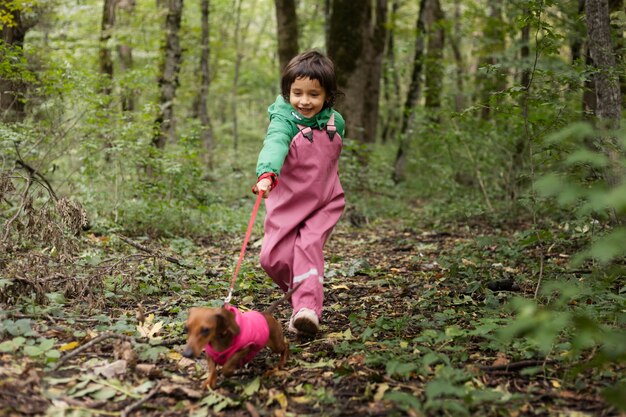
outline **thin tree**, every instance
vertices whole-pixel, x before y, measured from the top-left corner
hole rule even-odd
[[[344,92],[345,97],[338,106],[345,116],[347,127],[345,135],[369,144],[375,141],[379,107],[380,83],[385,43],[387,0],[377,0],[369,2],[356,2],[352,0],[332,0],[331,5],[329,31],[333,36],[327,36],[328,44],[328,53],[337,66],[338,88]]]
[[[400,131],[400,138],[394,166],[394,171],[392,177],[395,182],[400,182],[405,180],[406,160],[408,149],[408,137],[410,128],[413,124],[415,109],[421,94],[421,82],[425,48],[425,32],[424,13],[427,7],[428,0],[420,0],[420,6],[416,20],[415,37],[415,41],[411,79],[407,95],[402,114],[402,121]]]
[[[398,103],[400,99],[400,79],[395,56],[395,39],[396,17],[402,3],[398,0],[392,0],[391,11],[388,18],[389,22],[387,25],[388,29],[385,50],[385,58],[383,62],[383,95],[386,106],[386,116],[383,121],[383,131],[381,135],[382,142],[385,143],[397,132],[400,115]]]
[[[200,6],[201,8],[201,39],[200,43],[201,47],[200,64],[199,70],[201,79],[199,91],[194,104],[194,116],[200,121],[202,130],[201,135],[205,153],[204,160],[207,165],[211,167],[213,146],[213,134],[208,109],[208,96],[210,84],[209,57],[210,58],[209,16],[210,4],[209,0],[201,0]]]
[[[100,45],[99,52],[99,60],[100,72],[103,76],[101,91],[105,96],[111,96],[112,84],[114,69],[111,53],[108,44],[112,36],[115,23],[115,8],[117,0],[104,0],[99,41]]]
[[[232,119],[233,148],[236,152],[238,148],[238,103],[237,96],[241,63],[243,56],[241,49],[242,38],[241,33],[241,10],[242,0],[235,0],[235,53],[234,72],[231,95],[231,106],[233,121]]]
[[[596,70],[594,77],[596,104],[595,113],[597,126],[601,129],[619,129],[621,118],[621,97],[619,80],[614,51],[611,38],[609,7],[609,0],[586,0],[586,21],[588,33],[588,40],[590,57]],[[609,135],[602,137],[600,145],[609,159],[610,163],[604,173],[605,180],[611,187],[623,181],[623,168],[621,161],[624,156],[624,151],[615,137]]]
[[[461,41],[462,37],[461,32],[461,7],[460,0],[455,0],[454,7],[454,21],[452,31],[450,44],[455,62],[455,82],[456,86],[454,108],[456,112],[460,112],[465,107],[464,98],[464,77],[465,71],[463,57],[461,53]]]
[[[130,71],[133,66],[133,52],[132,47],[126,36],[117,46],[117,51],[119,60],[120,70],[123,73]],[[127,30],[130,26],[130,21],[135,9],[135,0],[118,0],[119,18],[116,20],[125,20]],[[123,87],[121,93],[121,106],[123,112],[132,112],[135,108],[135,96],[131,87]],[[118,22],[118,24],[124,22]]]
[[[26,115],[26,94],[29,84],[19,75],[21,71],[19,67],[24,59],[23,48],[26,34],[36,23],[36,16],[30,12],[31,18],[25,18],[21,9],[14,7],[10,7],[4,2],[0,2],[0,11],[5,17],[4,21],[0,23],[0,50],[3,56],[12,56],[12,59],[3,60],[4,64],[10,66],[0,71],[0,121],[22,121]]]
[[[426,59],[425,84],[425,107],[430,109],[439,108],[441,104],[441,84],[442,86],[444,67],[442,61],[445,42],[445,37],[444,22],[445,16],[439,0],[429,0],[424,14],[425,23],[428,33],[428,39]]]
[[[299,51],[298,42],[298,22],[296,10],[296,5],[294,0],[275,0],[276,18],[277,22],[278,46],[278,53],[281,71],[285,68],[288,63]]]
[[[483,120],[489,119],[492,108],[494,94],[503,91],[506,87],[506,74],[496,69],[494,71],[494,66],[498,61],[500,56],[504,51],[506,34],[504,29],[501,0],[489,0],[488,3],[489,14],[486,18],[483,31],[484,35],[484,43],[479,61],[479,67],[483,69],[477,75],[477,83],[479,90],[479,100],[482,107],[481,116]]]
[[[163,56],[160,68],[159,82],[158,80],[160,93],[159,102],[159,110],[155,122],[155,128],[152,143],[156,148],[162,149],[164,148],[168,138],[172,138],[174,133],[174,101],[179,83],[179,75],[182,58],[182,52],[179,35],[181,24],[183,5],[183,0],[167,0],[167,13],[165,25],[165,38],[163,48]]]

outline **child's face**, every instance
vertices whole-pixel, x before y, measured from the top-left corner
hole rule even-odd
[[[318,80],[303,77],[295,79],[291,86],[289,100],[291,105],[303,116],[307,118],[311,118],[321,111],[324,105],[326,98],[326,94],[325,90],[320,84]]]

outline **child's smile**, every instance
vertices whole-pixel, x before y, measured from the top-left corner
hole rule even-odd
[[[324,89],[320,84],[318,80],[314,79],[301,77],[296,79],[291,85],[289,99],[291,105],[303,116],[307,118],[313,117],[321,111],[324,105],[326,98],[326,94]]]

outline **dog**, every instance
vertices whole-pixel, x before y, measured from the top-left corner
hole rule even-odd
[[[185,327],[187,334],[187,342],[182,355],[187,358],[197,358],[204,349],[207,356],[209,375],[203,386],[214,390],[217,382],[217,365],[222,365],[222,372],[225,377],[230,377],[234,371],[253,359],[260,350],[267,346],[275,353],[281,355],[276,368],[280,368],[286,363],[289,353],[289,346],[283,334],[282,326],[272,315],[276,307],[283,301],[289,299],[296,288],[290,290],[280,299],[271,304],[269,308],[262,312],[252,311],[243,313],[234,307],[229,305],[217,308],[192,307],[189,311]]]

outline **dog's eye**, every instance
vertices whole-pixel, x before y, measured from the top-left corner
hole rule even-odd
[[[208,336],[210,332],[210,328],[206,327],[202,327],[201,330],[201,334],[204,336]]]

